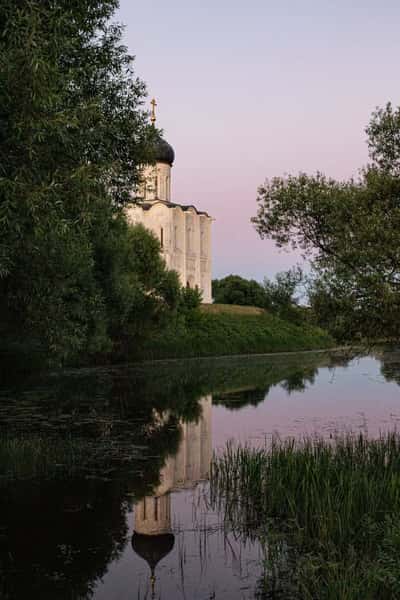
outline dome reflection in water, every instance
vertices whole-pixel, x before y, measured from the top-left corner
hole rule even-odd
[[[369,436],[396,427],[400,422],[399,385],[399,352],[383,352],[355,359],[327,353],[294,354],[281,357],[248,357],[181,363],[94,370],[54,377],[40,386],[4,390],[0,407],[0,425],[15,446],[34,432],[45,444],[71,439],[85,448],[76,471],[59,476],[59,465],[49,464],[52,474],[44,480],[29,473],[34,456],[23,456],[24,462],[14,464],[20,469],[26,468],[19,480],[6,481],[13,462],[2,460],[0,506],[0,599],[19,600],[38,597],[42,600],[120,600],[154,598],[167,600],[216,598],[220,600],[251,600],[265,597],[264,549],[255,530],[233,531],[222,511],[212,505],[208,479],[212,448],[218,452],[230,438],[248,444],[265,444],[265,437],[276,431],[283,437],[317,432],[328,437],[343,425],[354,430],[368,426]]]
[[[144,497],[135,505],[134,514],[134,533],[132,539],[132,549],[149,564],[151,579],[152,597],[155,597],[155,571],[157,564],[174,548],[174,536],[172,532],[171,511],[172,492],[187,489],[194,489],[198,483],[208,479],[212,453],[211,425],[212,397],[208,396],[199,400],[201,410],[199,419],[194,422],[180,422],[181,438],[177,453],[168,457],[165,465],[162,469],[160,475],[160,484],[154,491],[154,495]],[[165,414],[160,417],[161,421],[169,417]]]

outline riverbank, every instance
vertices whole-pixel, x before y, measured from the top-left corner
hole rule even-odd
[[[219,311],[214,308],[213,311],[198,311],[183,323],[179,321],[170,324],[166,330],[155,334],[140,348],[135,358],[142,360],[150,360],[176,358],[187,358],[228,355],[255,354],[322,349],[327,349],[335,346],[335,342],[328,333],[307,323],[295,324],[281,319],[275,315],[261,311]],[[248,307],[233,307],[243,309]]]

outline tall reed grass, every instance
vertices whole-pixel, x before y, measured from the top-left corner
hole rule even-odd
[[[229,445],[223,455],[213,459],[211,485],[213,502],[219,504],[231,526],[243,535],[256,536],[265,541],[271,559],[270,574],[278,574],[279,586],[286,598],[323,598],[340,600],[400,598],[400,434],[394,432],[373,440],[363,435],[338,437],[334,440],[311,439],[282,441],[274,439],[270,448],[254,449]]]

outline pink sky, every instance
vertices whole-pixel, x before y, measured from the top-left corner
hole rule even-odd
[[[260,241],[249,220],[256,212],[257,188],[266,178],[291,173],[321,171],[338,178],[346,178],[354,174],[368,160],[364,129],[374,108],[389,101],[400,105],[400,80],[398,75],[400,4],[395,0],[379,3],[374,0],[251,0],[245,3],[237,0],[168,0],[148,0],[144,3],[122,0],[117,19],[126,24],[125,42],[136,57],[136,72],[148,85],[149,99],[154,95],[158,102],[158,124],[176,152],[172,183],[173,201],[193,204],[214,216],[213,239],[213,277],[235,273],[260,280],[296,263],[296,255],[279,252],[270,241]]]

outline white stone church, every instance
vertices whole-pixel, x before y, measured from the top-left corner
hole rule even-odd
[[[202,293],[202,303],[211,303],[211,217],[205,211],[200,211],[193,205],[183,205],[172,202],[171,195],[171,170],[175,157],[174,149],[161,137],[156,141],[155,154],[155,164],[145,166],[143,170],[143,183],[139,192],[139,202],[127,209],[128,220],[133,224],[140,223],[153,232],[160,241],[163,256],[168,268],[178,272],[182,285],[193,288],[197,286]],[[155,120],[154,108],[156,104],[153,100],[152,122],[154,126]]]

